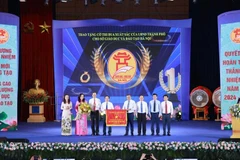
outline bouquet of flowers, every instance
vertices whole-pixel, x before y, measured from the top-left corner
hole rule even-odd
[[[91,112],[91,108],[89,104],[85,103],[81,103],[78,107],[78,112],[81,114],[87,114]]]
[[[35,103],[35,104],[43,102],[47,102],[49,98],[48,94],[46,92],[44,93],[40,93],[36,94],[30,93],[27,91],[26,90],[23,94],[23,101],[28,103],[31,104]]]
[[[221,118],[222,123],[221,126],[221,130],[230,130],[232,128],[231,123],[232,123],[231,114],[229,113],[225,114],[223,114]]]
[[[238,104],[236,104],[230,107],[231,115],[236,118],[240,118],[240,105]]]

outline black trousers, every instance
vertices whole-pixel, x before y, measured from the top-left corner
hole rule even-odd
[[[91,111],[91,116],[90,114],[91,120],[91,124],[92,134],[99,134],[99,111]],[[96,123],[96,127],[95,125]]]
[[[171,115],[169,114],[164,114],[162,115],[163,127],[163,133],[166,134],[166,125],[167,127],[167,131],[168,129],[167,133],[170,134],[170,128],[171,130],[170,126],[171,120]]]
[[[159,126],[159,121],[160,121],[159,117],[159,113],[151,113],[151,131],[153,135],[154,133],[154,126],[156,123],[156,134],[159,134],[160,131]]]
[[[127,113],[127,123],[126,130],[126,134],[128,134],[129,130],[129,126],[130,124],[131,134],[135,133],[134,132],[134,128],[133,126],[134,114],[133,113]]]
[[[106,134],[106,115],[107,114],[103,115],[103,134]],[[108,134],[111,134],[112,130],[112,127],[108,127]]]
[[[142,130],[143,135],[146,135],[146,113],[138,113],[137,119],[138,117],[137,122],[138,120],[138,133],[140,136],[141,132],[141,128]]]

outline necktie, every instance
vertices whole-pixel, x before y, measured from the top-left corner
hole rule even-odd
[[[94,97],[94,105],[93,103],[94,107],[93,109],[95,112],[96,108],[96,102]]]
[[[154,112],[156,111],[156,101],[154,101],[153,113]]]
[[[143,108],[142,103],[141,101],[141,106],[140,113],[144,112],[143,111]]]
[[[128,101],[127,109],[129,109],[130,101]]]
[[[106,108],[108,111],[108,103],[106,103]]]
[[[166,101],[165,104],[165,113],[168,114],[167,103]]]

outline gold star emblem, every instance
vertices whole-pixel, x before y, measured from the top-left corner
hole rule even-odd
[[[45,20],[43,25],[39,25],[39,26],[41,29],[42,30],[41,33],[44,33],[46,31],[48,33],[49,33],[48,28],[52,27],[51,26],[46,24]]]

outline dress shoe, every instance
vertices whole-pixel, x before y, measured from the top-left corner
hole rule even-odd
[[[151,136],[154,136],[154,133],[152,133]]]
[[[90,135],[95,136],[95,134],[93,133]]]
[[[133,132],[132,134],[131,132],[131,136],[134,136]]]
[[[171,136],[171,134],[169,133],[166,135]]]
[[[99,136],[99,133],[96,133],[97,136]]]
[[[128,136],[127,132],[125,135],[124,133],[124,136]]]
[[[143,136],[146,136],[146,134],[143,134]]]
[[[106,133],[104,133],[103,136],[106,136]]]
[[[111,133],[108,133],[109,136],[111,136]]]
[[[138,134],[138,136],[141,136],[141,134]]]
[[[165,132],[163,135],[164,136],[166,136]]]
[[[156,136],[159,136],[159,133],[157,133]]]

